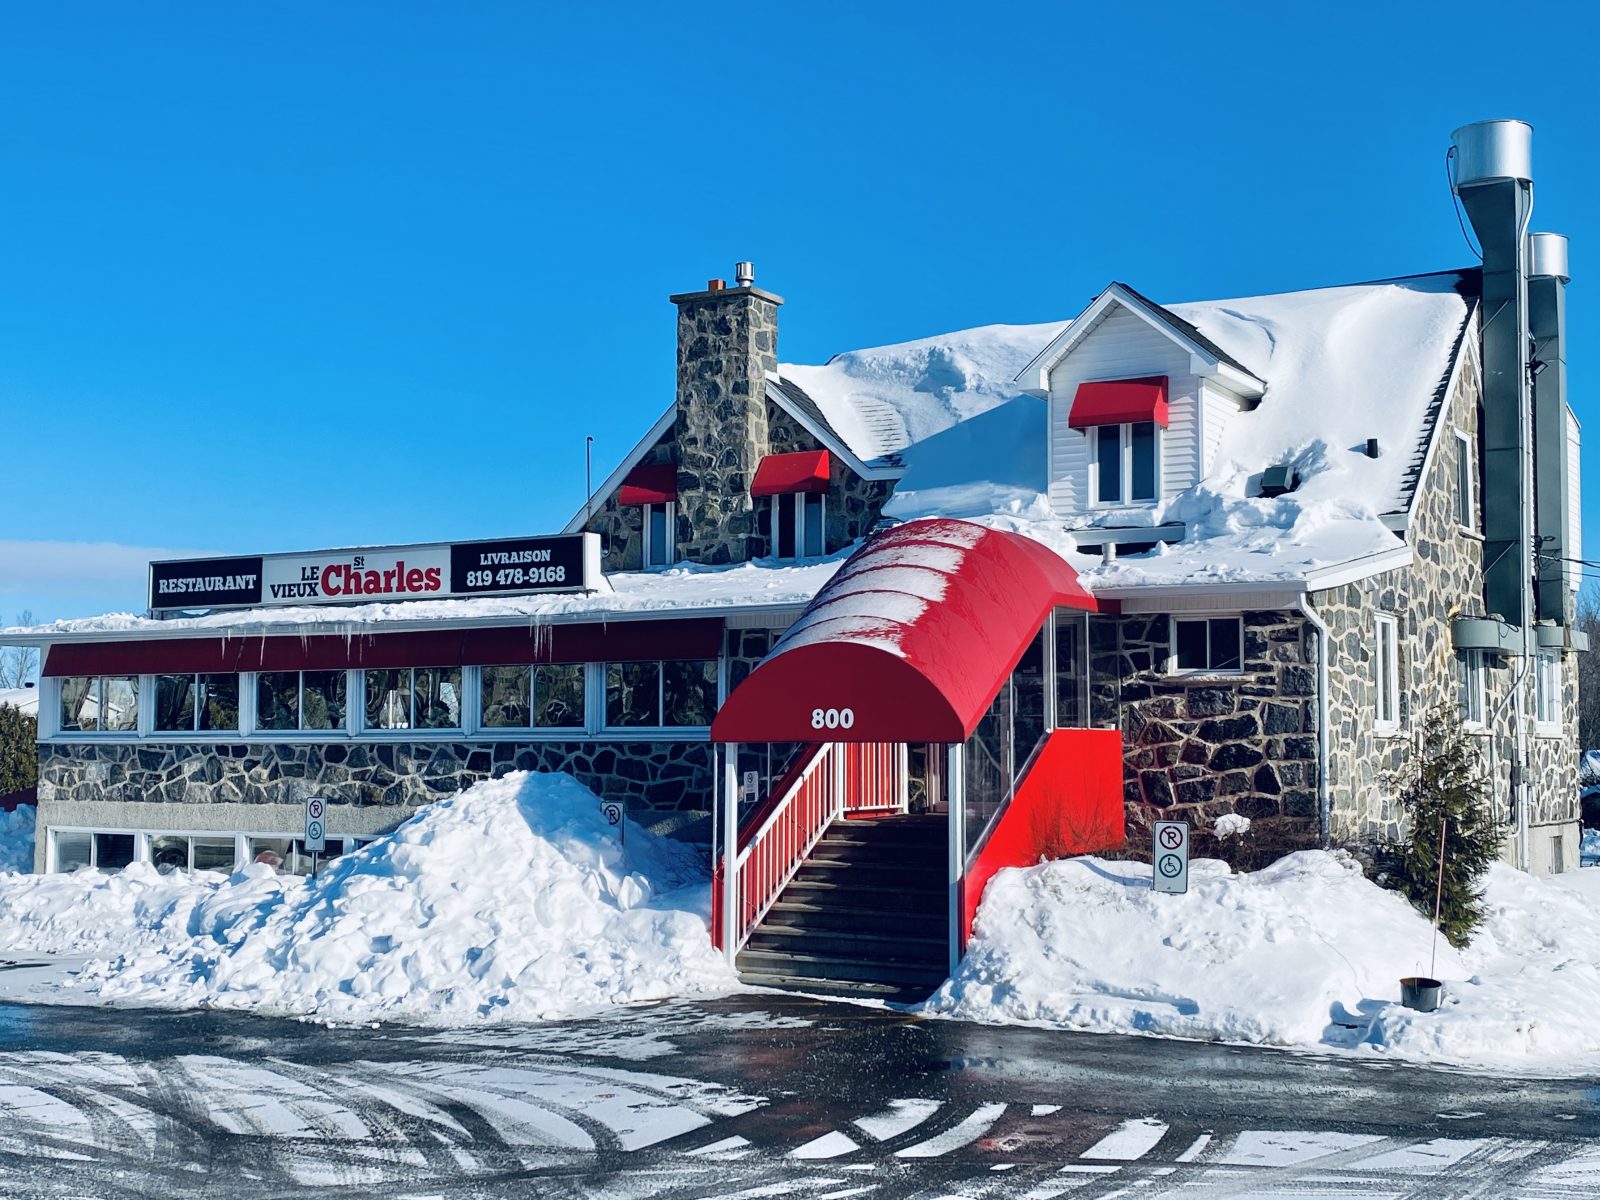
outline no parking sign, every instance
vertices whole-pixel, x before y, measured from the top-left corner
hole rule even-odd
[[[1152,875],[1152,889],[1157,892],[1176,894],[1186,893],[1189,855],[1189,826],[1187,822],[1171,821],[1159,821],[1154,824],[1153,832]]]
[[[318,797],[308,797],[305,803],[305,812],[303,846],[307,853],[322,853],[325,849],[325,799]]]

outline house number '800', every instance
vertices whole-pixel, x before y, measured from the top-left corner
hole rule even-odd
[[[849,729],[853,726],[855,717],[853,709],[847,708],[814,708],[811,715],[811,725],[813,729]]]

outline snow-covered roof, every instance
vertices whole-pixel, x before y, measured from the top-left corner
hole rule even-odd
[[[116,613],[25,628],[0,629],[0,644],[28,644],[140,634],[148,636],[188,636],[209,632],[246,632],[259,635],[308,633],[315,629],[340,633],[440,625],[544,623],[683,617],[713,610],[718,616],[732,609],[790,609],[803,607],[840,567],[847,551],[822,559],[781,566],[769,560],[717,567],[683,564],[661,571],[621,573],[606,576],[609,589],[595,592],[408,601],[339,606],[325,605],[217,611],[205,615],[157,620],[138,614]]]
[[[884,458],[1016,397],[1015,375],[1068,323],[1056,322],[1036,325],[992,325],[898,344],[837,354],[822,366],[780,364],[777,374],[788,387],[797,389],[825,418],[831,428],[865,462]]]
[[[1046,404],[1029,396],[996,397],[996,407],[901,450],[906,471],[886,512],[895,517],[960,516],[1029,534],[1063,551],[1095,592],[1222,583],[1308,583],[1343,563],[1386,569],[1407,553],[1384,518],[1408,512],[1469,323],[1478,285],[1474,272],[1453,272],[1267,296],[1169,305],[1171,312],[1267,386],[1259,405],[1230,418],[1210,468],[1198,485],[1148,509],[1118,509],[1119,526],[1184,524],[1185,540],[1106,564],[1075,551],[1076,540],[1053,514],[1046,496]],[[1301,481],[1297,490],[1272,499],[1258,496],[1262,469],[1292,462]],[[1050,340],[1070,330],[1069,325],[1028,327]],[[932,339],[917,345],[923,360],[935,358]],[[1379,458],[1365,455],[1368,438],[1379,440]],[[920,377],[920,365],[909,363],[907,380]],[[955,334],[953,345],[971,344],[968,335]],[[895,358],[884,354],[874,359],[881,367]]]

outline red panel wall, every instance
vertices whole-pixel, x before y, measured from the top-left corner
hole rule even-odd
[[[979,904],[988,881],[1003,868],[1030,866],[1045,860],[1112,849],[1124,844],[1123,765],[1121,735],[1117,730],[1065,729],[1051,734],[963,881],[961,942],[964,949]]]

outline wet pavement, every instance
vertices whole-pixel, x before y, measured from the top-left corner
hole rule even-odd
[[[526,1196],[705,1197],[759,1196],[1296,1197],[1592,1197],[1600,1193],[1600,1081],[1513,1078],[1175,1041],[978,1026],[797,997],[751,995],[704,1003],[676,1003],[545,1025],[442,1031],[396,1026],[350,1028],[244,1015],[0,1004],[0,1197]]]

